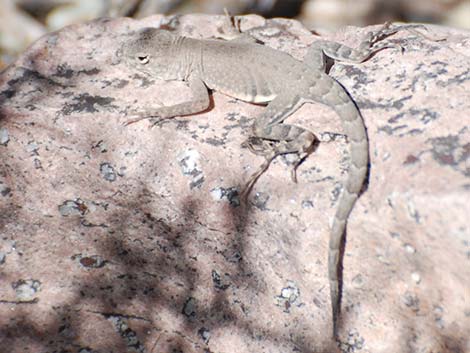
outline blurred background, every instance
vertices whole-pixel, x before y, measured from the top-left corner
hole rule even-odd
[[[232,15],[252,13],[256,13],[268,18],[275,17],[284,17],[295,18],[301,21],[309,28],[333,29],[346,25],[362,26],[381,23],[387,20],[410,22],[421,22],[441,24],[449,26],[470,29],[470,0],[0,0],[0,70],[13,61],[15,57],[36,39],[47,32],[56,30],[69,24],[90,20],[99,17],[111,17],[126,16],[141,18],[157,13],[170,14],[199,13],[222,14],[225,6]]]

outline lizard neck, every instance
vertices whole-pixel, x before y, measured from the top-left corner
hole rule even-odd
[[[186,81],[188,80],[190,76],[200,73],[200,70],[202,66],[202,45],[201,41],[191,38],[181,36],[177,37],[172,47],[173,51],[172,55],[175,59],[174,63],[175,67],[175,72],[178,72],[178,79]]]

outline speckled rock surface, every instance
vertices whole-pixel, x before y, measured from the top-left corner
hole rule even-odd
[[[287,160],[279,158],[257,184],[247,204],[239,204],[235,191],[263,161],[241,147],[254,117],[264,109],[214,93],[212,109],[199,115],[171,120],[151,130],[147,121],[125,127],[126,111],[146,105],[171,104],[189,99],[190,91],[182,82],[163,83],[132,71],[114,60],[114,53],[130,29],[165,24],[191,37],[217,36],[224,24],[223,17],[195,16],[168,18],[156,16],[141,21],[122,19],[73,26],[42,38],[0,76],[0,347],[8,347],[8,352],[302,352],[470,352],[470,234],[468,218],[470,211],[470,134],[469,130],[470,92],[470,34],[461,31],[432,26],[432,35],[448,37],[447,42],[431,42],[404,32],[395,37],[404,39],[405,54],[386,49],[362,65],[335,65],[330,72],[346,87],[363,113],[370,137],[371,168],[369,184],[351,216],[344,263],[343,320],[340,345],[330,339],[331,319],[326,266],[329,222],[337,206],[337,197],[347,166],[347,147],[337,115],[324,106],[306,105],[288,120],[317,132],[324,142],[299,169],[297,185],[290,181]],[[270,45],[302,59],[308,45],[318,38],[293,20],[269,20],[249,15],[242,20],[242,27]],[[350,28],[324,37],[355,46],[369,29]]]

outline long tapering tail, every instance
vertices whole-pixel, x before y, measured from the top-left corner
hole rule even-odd
[[[347,178],[344,183],[342,192],[339,200],[338,207],[333,220],[329,243],[328,264],[328,268],[330,287],[330,293],[333,318],[333,335],[337,338],[338,322],[340,312],[342,281],[342,263],[345,240],[347,220],[361,191],[367,175],[369,159],[369,149],[366,129],[361,114],[352,100],[341,85],[333,79],[334,83],[331,90],[327,95],[323,96],[322,102],[335,110],[340,117],[342,122],[343,128],[349,142],[350,158],[350,164]]]

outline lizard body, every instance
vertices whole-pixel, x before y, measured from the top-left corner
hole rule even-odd
[[[299,163],[312,152],[316,139],[313,133],[301,127],[284,123],[285,119],[305,103],[320,103],[331,107],[340,117],[350,147],[350,165],[333,221],[329,243],[328,270],[333,319],[333,333],[336,337],[341,298],[342,254],[347,220],[360,193],[366,178],[369,160],[368,138],[361,114],[343,87],[324,72],[325,56],[338,60],[357,63],[365,60],[376,51],[386,48],[400,46],[382,39],[402,29],[413,31],[418,25],[392,26],[386,23],[379,31],[369,34],[358,49],[352,49],[337,43],[318,41],[310,48],[303,62],[287,54],[257,43],[244,37],[230,41],[193,39],[180,36],[167,31],[154,28],[147,28],[133,34],[131,39],[121,47],[119,54],[127,64],[158,79],[187,81],[193,93],[193,100],[168,107],[147,108],[133,113],[136,117],[128,123],[133,123],[143,119],[155,117],[162,119],[201,112],[209,107],[208,88],[247,102],[256,103],[267,103],[266,109],[255,121],[248,145],[252,152],[265,156],[266,161],[259,171],[253,175],[248,184],[248,190],[276,156],[289,153],[297,154]],[[258,141],[270,141],[269,147],[256,148]],[[295,180],[295,167],[291,175]]]

